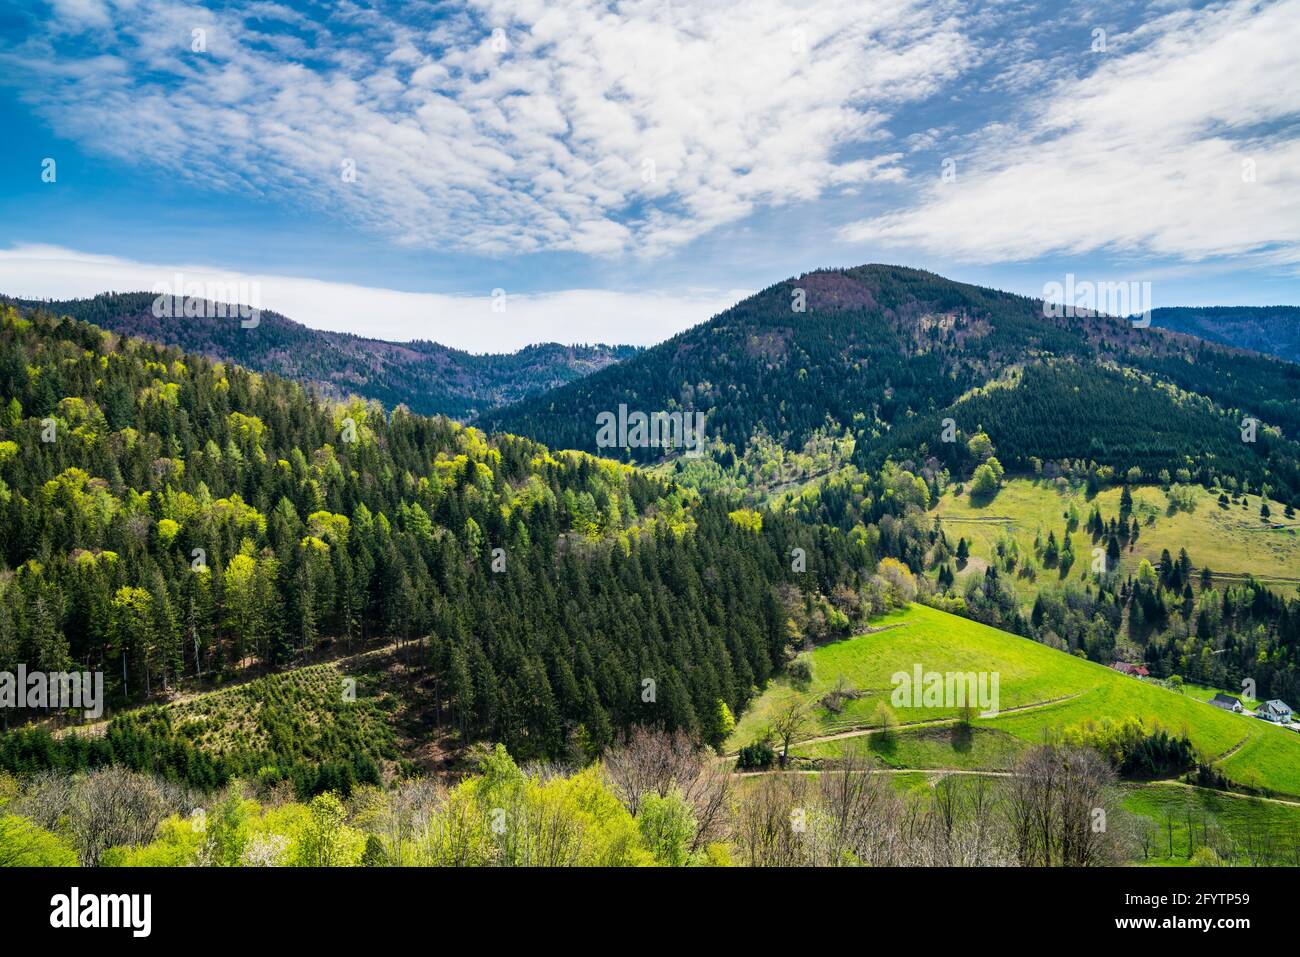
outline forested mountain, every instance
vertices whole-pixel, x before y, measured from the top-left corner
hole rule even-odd
[[[402,403],[414,411],[468,420],[477,412],[510,403],[560,385],[634,355],[639,349],[631,346],[536,344],[510,354],[473,354],[428,341],[392,342],[343,333],[314,330],[276,313],[262,310],[256,327],[243,328],[238,318],[215,318],[216,310],[179,318],[183,311],[178,302],[175,319],[153,315],[154,293],[101,294],[90,299],[21,304],[92,323],[115,332],[144,338],[315,385],[322,394],[340,398],[355,395],[381,402],[388,408]]]
[[[888,549],[920,554],[896,531],[887,542],[815,528],[790,517],[732,511],[723,499],[676,487],[625,465],[508,436],[492,437],[452,421],[362,403],[327,403],[294,383],[142,340],[119,337],[73,319],[0,309],[0,634],[0,670],[85,668],[107,672],[111,705],[139,702],[180,681],[224,679],[246,669],[284,667],[326,639],[350,645],[376,635],[412,644],[412,660],[428,673],[462,740],[500,740],[521,758],[599,753],[618,730],[649,722],[714,740],[786,656],[794,620],[839,620],[820,596],[845,583],[855,587]],[[115,760],[209,782],[214,766],[196,761],[189,740],[147,719],[115,722],[105,743]],[[789,560],[795,546],[805,549],[807,575]],[[291,774],[295,750],[277,773]]]
[[[1300,362],[1300,307],[1291,306],[1238,307],[1228,306],[1206,307],[1169,307],[1152,309],[1152,325],[1212,341],[1276,356],[1294,362]]]
[[[1300,496],[1293,439],[1300,431],[1300,366],[1105,316],[1046,317],[1041,301],[950,281],[920,270],[872,265],[852,269],[816,271],[772,286],[716,317],[627,361],[481,418],[485,427],[531,436],[556,446],[597,450],[597,416],[623,405],[642,411],[703,410],[714,457],[727,465],[750,446],[770,439],[795,451],[819,435],[844,433],[856,440],[855,461],[876,464],[887,451],[927,444],[932,454],[940,445],[944,411],[953,413],[960,448],[981,427],[999,430],[998,447],[1015,452],[1015,461],[1082,458],[1113,469],[1190,467],[1207,484],[1225,472],[1255,486],[1267,485],[1288,500]],[[986,405],[1001,396],[969,404],[958,400],[1009,376],[1033,386],[1010,393],[1017,410],[998,422]],[[1241,420],[1258,419],[1257,442],[1241,441]],[[627,455],[642,462],[660,457],[660,448],[633,448]],[[1123,438],[1096,426],[1111,420]]]
[[[876,442],[859,446],[858,460],[865,467],[877,467],[887,459],[925,461],[959,475],[969,473],[983,460],[966,439],[981,432],[990,437],[1002,466],[1013,472],[1042,474],[1046,463],[1050,471],[1086,474],[1088,462],[1104,463],[1112,474],[1136,468],[1149,482],[1161,474],[1210,485],[1229,477],[1249,488],[1280,492],[1285,501],[1300,495],[1300,445],[1260,427],[1252,443],[1242,441],[1240,414],[1228,414],[1206,397],[1177,389],[1153,374],[1109,365],[1085,364],[1075,360],[1049,360],[1011,369],[999,380],[965,394],[951,405],[907,418]],[[957,424],[956,441],[943,442],[944,420]]]
[[[807,643],[846,635],[890,606],[916,598],[1108,662],[1123,646],[1156,666],[1209,679],[1251,675],[1277,694],[1298,688],[1297,606],[1253,583],[1200,586],[1213,615],[1196,604],[1185,556],[1136,581],[1090,571],[1043,544],[1042,567],[1058,569],[1061,582],[1029,617],[1015,594],[1010,557],[957,585],[963,547],[930,511],[942,495],[994,491],[1007,467],[1088,485],[1195,482],[1295,496],[1296,366],[1101,317],[1046,320],[1038,303],[904,269],[812,273],[756,296],[707,324],[612,368],[501,413],[494,424],[555,430],[553,442],[593,445],[595,414],[622,401],[646,410],[707,407],[712,448],[691,466],[654,475],[631,465],[357,399],[330,402],[303,385],[33,308],[0,307],[0,669],[103,670],[114,709],[150,701],[175,686],[204,687],[297,666],[325,645],[394,640],[414,674],[404,693],[430,698],[439,732],[460,744],[501,741],[516,758],[591,759],[634,725],[653,724],[717,744],[756,692]],[[0,741],[0,766],[24,770],[120,763],[209,787],[236,776],[291,780],[304,795],[377,778],[379,764],[399,756],[380,705],[345,710],[328,692],[337,673],[292,671],[295,680],[260,685],[220,704],[222,717],[145,709],[118,715],[95,740],[17,732]],[[759,511],[694,479],[688,468],[739,471],[736,454],[781,445],[810,450],[825,478]],[[1097,547],[1117,556],[1137,538],[1137,522],[1122,510],[1117,521],[1095,517]],[[257,711],[260,731],[251,741],[229,726],[240,708]],[[1240,440],[1241,409],[1265,410],[1254,442]],[[806,296],[807,312],[780,315],[797,288]],[[220,727],[220,749],[202,738]]]
[[[82,864],[706,863],[731,840],[750,863],[775,863],[756,850],[773,822],[816,804],[815,796],[784,790],[754,802],[732,800],[727,767],[703,743],[721,746],[758,692],[783,670],[796,685],[810,682],[809,649],[870,629],[867,624],[916,599],[1108,664],[1120,654],[1147,662],[1153,672],[1234,686],[1243,674],[1258,682],[1260,694],[1294,696],[1300,688],[1300,606],[1254,581],[1218,581],[1190,556],[1143,562],[1135,575],[1091,572],[1052,531],[1036,554],[999,554],[984,570],[954,581],[969,557],[933,509],[940,496],[974,493],[1000,455],[1012,466],[1038,469],[1037,455],[1065,461],[1061,481],[1108,482],[1093,460],[1116,456],[1141,472],[1192,456],[1268,483],[1293,454],[1264,429],[1252,458],[1216,435],[1227,414],[1207,397],[1180,392],[1156,373],[1096,361],[1059,343],[1054,355],[1004,367],[995,382],[901,419],[862,447],[869,472],[849,463],[763,509],[582,451],[553,451],[527,437],[491,435],[448,419],[316,396],[310,388],[40,310],[0,307],[0,671],[73,669],[104,672],[114,713],[100,731],[53,734],[43,725],[0,733],[0,771],[18,775],[0,845]],[[1077,752],[1107,774],[1133,772],[1130,755],[1163,761],[1176,751],[1180,768],[1227,788],[1232,782],[1196,761],[1186,739],[1130,721],[1125,751]],[[105,795],[126,791],[171,796],[154,803],[176,814],[126,834],[84,821]],[[1116,517],[1095,508],[1086,521],[1094,544],[1111,556],[1132,548],[1139,531],[1127,484]],[[448,791],[419,780],[425,748],[483,758],[477,774]],[[944,410],[963,420],[959,452],[920,448]],[[483,808],[509,807],[525,836],[506,844],[488,835]],[[777,744],[807,734],[808,712],[788,707],[764,734]],[[1023,608],[1013,584],[1033,567],[1060,579]],[[852,439],[812,429],[814,456],[859,456]],[[894,792],[844,750],[844,778]],[[840,708],[861,693],[850,683],[817,700],[816,709]],[[668,811],[688,824],[674,843],[661,840],[656,822]],[[412,699],[431,703],[411,728],[393,714]],[[771,775],[756,782],[763,789],[802,787],[803,776]],[[45,718],[39,709],[0,709],[5,723]],[[897,745],[896,717],[882,701],[880,732]],[[736,760],[775,762],[766,738]],[[975,375],[978,352],[953,358],[958,375]],[[647,777],[673,770],[662,793],[644,793]],[[555,823],[567,835],[566,849],[549,854]],[[207,806],[205,833],[182,815]],[[328,853],[311,837],[332,820]],[[418,850],[401,834],[439,837]],[[243,798],[250,790],[271,802],[266,812]],[[1064,533],[1083,519],[1070,510],[1060,519]],[[1142,421],[1161,420],[1156,439],[1145,436]],[[527,779],[515,763],[543,759]],[[890,839],[903,855],[930,852]],[[356,659],[375,660],[375,672],[356,671]],[[1079,416],[1080,425],[1054,430],[1052,423]],[[963,493],[967,458],[979,463]],[[309,805],[285,803],[286,785]]]

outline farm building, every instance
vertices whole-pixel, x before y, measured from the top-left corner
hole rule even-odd
[[[1244,709],[1240,701],[1236,698],[1221,692],[1219,692],[1211,699],[1209,703],[1224,710],[1226,710],[1236,713],[1242,713]]]
[[[1257,716],[1279,724],[1286,724],[1291,721],[1293,712],[1289,705],[1277,699],[1273,699],[1264,703],[1256,712]]]
[[[1149,676],[1149,670],[1143,665],[1136,665],[1126,662],[1116,661],[1109,667],[1120,672],[1131,676],[1145,678]]]

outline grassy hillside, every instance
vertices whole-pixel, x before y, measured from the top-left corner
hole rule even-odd
[[[1051,730],[1081,727],[1089,721],[1134,717],[1176,733],[1186,732],[1195,747],[1233,780],[1288,795],[1300,795],[1300,735],[1252,718],[1226,713],[1197,700],[1013,635],[927,607],[915,606],[876,622],[881,630],[819,647],[808,653],[813,679],[801,687],[784,677],[773,682],[738,724],[728,744],[732,751],[760,737],[785,702],[795,695],[810,703],[815,724],[791,752],[807,758],[834,758],[847,741],[872,750],[884,763],[897,767],[1005,770],[1020,749],[1042,741]],[[889,678],[897,671],[911,672],[917,662],[927,671],[986,671],[999,673],[1000,713],[992,718],[978,718],[970,729],[956,728],[957,707],[894,708],[900,726],[894,735],[879,735],[873,712],[879,702],[889,702],[893,687]],[[836,715],[818,703],[842,678],[861,694]]]
[[[1221,858],[1237,864],[1277,864],[1294,866],[1300,862],[1300,805],[1246,797],[1168,783],[1155,783],[1128,786],[1123,802],[1125,809],[1148,820],[1150,829],[1142,863],[1159,866],[1186,866],[1199,846],[1211,846]]]
[[[1191,487],[1195,505],[1193,511],[1171,511],[1169,495],[1159,486],[1139,486],[1132,491],[1140,535],[1134,548],[1122,551],[1121,577],[1134,572],[1143,557],[1156,565],[1163,548],[1176,557],[1180,548],[1186,548],[1196,568],[1208,567],[1220,578],[1238,578],[1249,573],[1283,593],[1293,593],[1300,581],[1300,520],[1284,518],[1284,504],[1269,499],[1271,517],[1267,522],[1260,517],[1261,497],[1248,495],[1248,505],[1233,504],[1221,509],[1215,495],[1200,487]],[[1080,485],[1060,487],[1048,480],[1012,479],[990,500],[973,500],[969,494],[944,493],[936,509],[953,544],[962,536],[970,545],[972,561],[957,577],[983,573],[1001,538],[1014,538],[1023,554],[1033,554],[1034,537],[1054,532],[1059,542],[1063,538],[1071,502],[1081,517],[1080,526],[1070,537],[1077,560],[1070,573],[1076,577],[1088,570],[1094,542],[1084,527],[1088,515],[1095,506],[1106,520],[1119,514],[1121,488],[1107,488],[1090,499]],[[1040,586],[1059,578],[1056,569],[1040,569],[1036,580],[1016,579],[1017,593],[1030,605]]]

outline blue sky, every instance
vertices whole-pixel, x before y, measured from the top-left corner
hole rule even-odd
[[[811,268],[881,261],[907,263],[960,279],[1037,295],[1069,273],[1090,281],[1150,281],[1153,305],[1300,303],[1300,0],[1257,4],[807,2],[803,0],[656,0],[611,4],[580,0],[357,5],[236,2],[202,6],[168,0],[57,0],[0,15],[0,292],[51,297],[158,285],[175,276],[254,280],[262,305],[314,326],[496,351],[537,340],[655,342],[710,315],[740,295]],[[490,311],[493,290],[506,291],[506,313]]]

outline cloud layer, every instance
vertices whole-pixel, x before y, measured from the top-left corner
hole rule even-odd
[[[59,0],[45,29],[5,54],[8,65],[27,79],[22,93],[59,133],[156,174],[328,207],[408,245],[490,254],[562,250],[598,255],[663,253],[760,208],[814,199],[835,188],[902,179],[901,155],[880,129],[893,110],[941,90],[978,57],[945,1],[629,0],[612,5],[594,0],[471,0],[462,4],[401,4],[388,14],[343,3],[319,21],[275,2],[234,3],[215,12],[173,0]]]
[[[1229,256],[1290,267],[1300,263],[1300,45],[1300,1],[1265,4],[1239,3],[1161,16],[1128,35],[1114,38],[1112,52],[1080,54],[1104,58],[1086,77],[1060,79],[1027,105],[1023,120],[988,130],[969,141],[967,153],[956,155],[957,180],[943,183],[936,174],[913,207],[861,221],[843,229],[843,238],[853,242],[909,247],[968,261],[993,262],[1102,251],[1190,261]]]
[[[1196,263],[1297,275],[1300,261],[1300,0],[1234,0],[1190,5],[1154,0],[1144,8],[1104,0],[1056,6],[1048,0],[992,5],[953,0],[459,0],[289,6],[270,0],[231,0],[211,10],[180,0],[50,0],[50,13],[0,41],[0,77],[58,134],[71,138],[93,161],[112,157],[111,169],[201,186],[182,202],[210,204],[213,189],[261,202],[269,219],[294,206],[337,216],[341,236],[353,226],[413,250],[446,253],[473,273],[481,263],[547,262],[520,282],[577,286],[564,269],[618,275],[736,270],[763,255],[794,270],[827,261],[904,260],[918,264],[1051,262],[1054,268],[1091,256],[1131,273]],[[11,235],[113,250],[113,236],[83,239]],[[207,225],[223,236],[246,227],[215,212]],[[1105,50],[1089,50],[1099,30],[1106,30]]]

